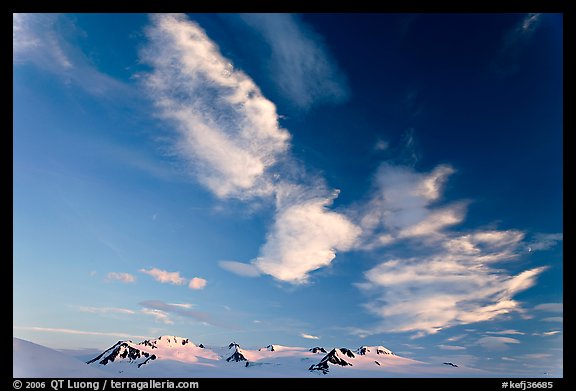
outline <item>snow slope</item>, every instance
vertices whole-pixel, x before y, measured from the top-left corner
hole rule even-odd
[[[13,337],[13,377],[18,378],[60,377],[106,377],[110,375],[97,368],[91,367],[79,360],[52,349],[27,341]]]

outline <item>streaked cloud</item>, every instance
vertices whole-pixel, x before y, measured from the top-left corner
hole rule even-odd
[[[216,45],[197,24],[187,19],[185,15],[164,14],[151,16],[152,25],[147,29],[148,43],[141,52],[142,60],[152,67],[152,71],[144,75],[142,80],[161,117],[167,121],[178,133],[177,152],[190,163],[190,168],[203,184],[220,198],[234,197],[245,199],[259,195],[270,195],[273,191],[273,174],[270,170],[289,146],[289,133],[280,127],[275,105],[263,96],[257,85],[243,72],[235,68],[220,52]]]
[[[199,290],[204,289],[207,284],[207,280],[202,278],[196,277],[195,277],[191,279],[188,285],[190,289],[197,290]]]
[[[528,248],[532,251],[548,250],[556,245],[563,240],[563,234],[561,233],[549,234],[539,233],[533,236],[533,240],[527,244]]]
[[[168,303],[168,305],[175,307],[185,308],[186,309],[190,309],[194,307],[194,304],[188,303]]]
[[[546,359],[552,357],[552,355],[547,353],[532,353],[528,354],[525,354],[518,356],[520,358],[532,360],[537,360]]]
[[[234,329],[232,324],[220,322],[212,318],[208,313],[200,311],[193,310],[178,304],[173,304],[167,303],[161,300],[148,300],[138,303],[145,309],[141,310],[150,315],[155,316],[158,320],[168,324],[174,323],[174,319],[169,316],[174,315],[185,318],[189,318],[199,322],[219,327]]]
[[[439,344],[441,345],[437,345],[440,349],[445,350],[466,350],[466,347],[462,346],[452,345]]]
[[[145,308],[140,311],[142,314],[149,315],[155,318],[156,321],[169,325],[174,324],[174,321],[170,319],[169,314],[164,311],[158,309],[146,308]]]
[[[223,261],[218,261],[218,265],[223,269],[238,275],[246,277],[257,277],[262,274],[258,268],[252,264],[250,264],[234,261]]]
[[[77,306],[78,310],[82,312],[92,313],[99,314],[126,314],[131,315],[136,313],[136,311],[130,309],[113,307],[102,307],[82,306]]]
[[[148,269],[143,269],[138,270],[142,273],[147,274],[153,277],[157,281],[161,283],[167,283],[175,285],[181,285],[186,284],[187,280],[186,278],[181,277],[179,272],[170,272],[163,270],[155,268]]]
[[[73,329],[63,328],[49,328],[45,327],[25,326],[14,326],[13,329],[23,330],[43,332],[58,333],[64,334],[85,335],[101,336],[125,338],[149,339],[154,337],[147,336],[126,334],[127,333],[112,332],[108,332],[90,331]]]
[[[108,272],[106,278],[107,281],[118,281],[126,283],[132,283],[136,281],[136,277],[133,275],[129,273],[115,272]]]
[[[518,344],[521,342],[517,339],[508,337],[500,337],[486,336],[477,340],[475,344],[489,350],[505,350],[509,348],[508,344]]]
[[[559,316],[561,317],[549,317],[541,319],[542,321],[549,322],[563,322],[563,317]]]
[[[306,23],[296,14],[276,14],[258,13],[256,14],[241,14],[237,16],[260,35],[270,48],[270,55],[265,57],[268,61],[266,68],[272,72],[271,81],[276,84],[280,91],[298,107],[306,109],[321,103],[340,103],[348,99],[349,93],[346,78],[324,44],[322,38]]]
[[[488,334],[499,335],[525,335],[526,333],[517,330],[509,329],[508,330],[494,331],[489,331],[485,332]]]
[[[543,304],[536,305],[534,308],[535,310],[549,312],[555,312],[562,313],[563,311],[563,303],[541,303]]]
[[[70,18],[63,14],[45,13],[13,13],[13,65],[18,66],[30,63],[43,70],[54,74],[63,82],[68,85],[72,84],[80,87],[91,94],[100,96],[114,92],[131,93],[131,89],[127,85],[100,71],[83,51],[78,46],[71,43],[71,38],[81,32]]]
[[[320,338],[320,337],[304,333],[302,333],[299,335],[303,338],[307,339],[311,339],[316,340]]]
[[[558,330],[551,330],[553,331],[539,332],[532,333],[532,335],[537,336],[553,336],[562,333],[562,331]]]

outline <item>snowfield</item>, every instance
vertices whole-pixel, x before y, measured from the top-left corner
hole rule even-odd
[[[468,377],[489,376],[489,374],[475,369],[438,363],[431,364],[398,356],[383,346],[362,346],[355,349],[341,347],[329,349],[317,346],[307,348],[278,345],[268,345],[261,348],[251,349],[244,348],[235,342],[223,347],[197,345],[189,339],[175,336],[162,336],[156,339],[135,343],[131,341],[120,341],[85,363],[79,360],[56,351],[30,342],[14,338],[14,377],[143,377],[147,378],[164,377],[180,378],[223,377],[239,378],[294,377],[302,378],[333,377]]]

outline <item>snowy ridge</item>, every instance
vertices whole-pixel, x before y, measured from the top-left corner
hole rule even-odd
[[[19,342],[25,349],[19,356],[30,359],[27,365],[22,358],[18,361],[19,369],[28,365],[36,365],[35,361],[62,362],[55,367],[66,367],[58,369],[48,365],[48,371],[40,372],[44,378],[54,375],[78,377],[93,377],[99,373],[111,377],[257,377],[381,377],[480,376],[482,372],[454,364],[448,365],[442,362],[429,364],[398,356],[384,346],[362,346],[354,350],[343,347],[328,350],[318,346],[309,348],[284,346],[277,343],[254,349],[242,348],[236,341],[222,347],[197,345],[188,339],[174,336],[162,336],[156,339],[148,340],[137,343],[130,341],[120,341],[85,363],[68,357],[63,358],[61,353],[24,341]],[[29,377],[40,376],[17,370],[15,359],[14,374],[24,373]],[[55,356],[60,357],[59,361],[50,358],[44,361],[42,357],[50,357]],[[17,342],[15,338],[15,358]],[[36,346],[31,349],[27,344]]]

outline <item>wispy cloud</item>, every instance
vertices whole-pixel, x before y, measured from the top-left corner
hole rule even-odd
[[[507,75],[516,72],[519,68],[519,57],[521,53],[528,45],[532,37],[540,23],[543,15],[539,13],[530,13],[525,15],[514,27],[507,31],[504,37],[497,57],[491,65],[491,69],[496,73],[500,75]]]
[[[450,345],[440,344],[441,345],[437,345],[440,349],[445,350],[466,350],[466,347],[454,345]]]
[[[299,108],[307,109],[318,103],[339,103],[347,100],[349,93],[346,79],[327,49],[319,35],[296,14],[273,14],[259,13],[257,14],[242,14],[238,17],[260,35],[270,48],[269,63],[267,67],[272,73],[271,81]]]
[[[500,337],[486,336],[477,340],[475,344],[489,350],[505,350],[509,348],[508,344],[519,344],[520,342],[518,339],[506,337]]]
[[[167,283],[175,285],[182,285],[187,283],[187,278],[181,277],[179,272],[170,272],[163,270],[155,268],[148,269],[150,270],[144,269],[140,269],[139,272],[147,274],[151,276],[157,281],[161,283]]]
[[[540,267],[524,271],[514,276],[508,275],[503,269],[492,266],[497,262],[512,261],[522,255],[525,233],[515,230],[474,230],[464,233],[452,231],[450,227],[464,220],[465,214],[464,203],[453,203],[448,206],[436,206],[441,199],[443,186],[447,179],[454,171],[451,167],[442,165],[428,173],[419,173],[408,167],[384,164],[375,175],[375,189],[371,200],[360,209],[361,225],[364,229],[362,246],[370,250],[393,245],[398,256],[387,255],[385,260],[365,273],[365,281],[357,284],[370,298],[364,308],[383,320],[371,328],[354,330],[357,335],[405,331],[416,332],[415,337],[433,333],[447,327],[489,320],[509,313],[523,311],[519,303],[512,299],[516,294],[533,286],[537,277],[547,267]]]
[[[547,317],[540,320],[547,322],[563,322],[563,317]]]
[[[40,68],[56,75],[66,84],[73,84],[82,88],[89,93],[100,96],[114,92],[130,93],[131,89],[123,83],[98,70],[78,46],[71,43],[71,38],[81,34],[78,28],[67,15],[57,14],[23,14],[14,13],[13,18],[13,62],[15,66],[31,63]]]
[[[234,261],[223,261],[218,261],[218,265],[223,269],[238,275],[246,277],[257,277],[262,274],[258,268],[252,264],[250,264]]]
[[[99,314],[126,314],[131,315],[136,313],[136,311],[130,309],[113,307],[102,307],[82,306],[77,306],[78,310],[82,312],[92,313]]]
[[[169,325],[174,324],[174,321],[170,318],[168,313],[164,311],[158,309],[150,308],[143,308],[140,312],[145,315],[149,315],[155,318],[156,321],[159,322]]]
[[[532,360],[537,360],[546,359],[550,357],[552,357],[552,355],[547,353],[533,353],[529,354],[524,354],[520,356],[517,356],[520,358]]]
[[[23,330],[57,333],[66,334],[85,335],[104,336],[125,338],[129,338],[148,339],[153,337],[148,336],[125,334],[127,333],[110,332],[106,332],[90,331],[73,329],[61,328],[33,327],[35,326],[14,326],[14,329]]]
[[[509,330],[493,331],[489,331],[485,332],[488,334],[499,335],[525,335],[525,333],[517,330],[509,329]]]
[[[543,304],[536,305],[534,308],[535,310],[549,312],[555,312],[562,313],[563,311],[563,303],[541,303]]]
[[[307,339],[311,339],[316,340],[320,338],[320,337],[304,333],[302,333],[299,335],[303,338]]]
[[[201,290],[205,288],[207,284],[207,280],[202,278],[196,277],[195,277],[191,279],[188,285],[190,289],[197,290]]]
[[[389,244],[401,238],[419,236],[435,232],[444,227],[455,224],[461,221],[463,212],[461,204],[432,211],[429,206],[440,197],[443,186],[447,179],[454,171],[452,167],[445,165],[439,166],[431,172],[427,174],[418,173],[406,166],[397,166],[384,163],[380,167],[374,178],[375,188],[372,197],[360,211],[360,223],[364,232],[364,248],[375,248]]]
[[[279,126],[275,105],[264,97],[256,84],[243,72],[237,69],[221,55],[217,46],[196,23],[189,20],[183,15],[164,14],[152,16],[152,25],[146,30],[149,42],[142,52],[142,59],[152,67],[152,71],[143,76],[143,81],[161,116],[178,130],[180,140],[176,150],[187,160],[201,182],[220,198],[235,197],[245,199],[257,195],[266,195],[272,192],[273,174],[269,171],[289,146],[289,133]]]
[[[534,235],[533,240],[527,244],[528,248],[532,251],[547,250],[555,246],[563,240],[563,233],[548,234],[541,233]]]
[[[126,283],[132,283],[136,281],[136,277],[133,275],[129,273],[115,272],[109,272],[106,277],[107,282],[108,281],[118,281]]]
[[[538,332],[532,333],[532,335],[537,336],[553,336],[562,333],[560,330],[551,330],[553,331],[542,332]]]
[[[172,304],[159,300],[147,300],[139,303],[147,314],[155,316],[160,321],[171,324],[174,322],[170,315],[176,315],[181,317],[193,319],[199,322],[215,326],[227,328],[234,328],[234,326],[230,324],[225,324],[212,318],[208,313],[189,309],[178,304]]]
[[[190,309],[194,307],[194,304],[188,303],[169,303],[167,304],[174,307],[187,308],[185,309]]]

